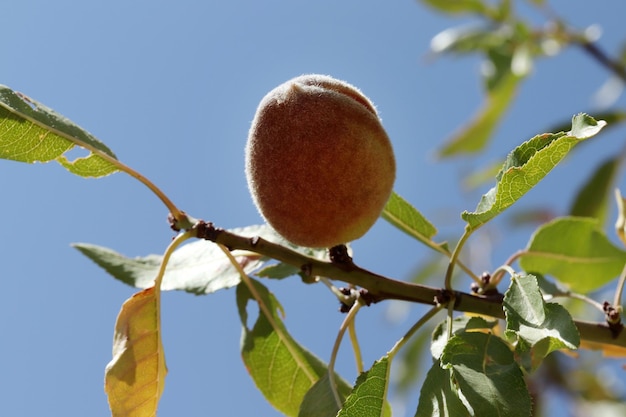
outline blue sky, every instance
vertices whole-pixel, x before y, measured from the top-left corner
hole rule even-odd
[[[556,59],[538,62],[485,156],[468,160],[437,161],[434,155],[437,145],[472,116],[481,101],[480,62],[474,58],[427,60],[430,39],[441,30],[466,21],[442,17],[414,1],[206,1],[119,1],[96,2],[19,0],[3,6],[1,30],[3,49],[0,82],[37,99],[75,121],[109,145],[123,161],[153,180],[186,212],[227,228],[261,222],[249,196],[243,171],[243,152],[248,128],[257,105],[266,92],[289,78],[305,73],[327,73],[356,85],[376,103],[397,155],[397,191],[414,204],[448,236],[461,235],[460,211],[474,208],[483,189],[472,193],[460,189],[460,178],[483,163],[501,159],[515,145],[578,112],[593,110],[591,97],[607,78],[606,71],[578,50],[568,50]],[[3,226],[0,255],[3,290],[0,299],[0,355],[4,358],[0,378],[0,416],[64,415],[69,416],[109,416],[103,385],[104,366],[110,361],[113,326],[121,304],[135,291],[115,281],[69,246],[73,241],[106,245],[132,257],[162,252],[173,236],[166,223],[167,211],[149,191],[126,175],[118,174],[97,181],[74,177],[55,164],[31,166],[0,160]],[[240,326],[232,289],[205,298],[171,292],[163,296],[163,333],[169,372],[159,416],[249,415],[278,416],[257,391],[239,359]],[[287,309],[287,326],[299,341],[327,361],[342,316],[336,312],[337,303],[322,286],[305,286],[295,279],[270,285]],[[428,251],[381,220],[369,234],[354,244],[356,262],[385,275],[406,280]],[[607,134],[567,161],[518,204],[523,208],[548,200],[561,214],[566,212],[575,189],[599,160],[623,148],[623,137]],[[598,23],[604,28],[601,44],[613,53],[624,38],[623,19],[626,6],[617,2],[599,2],[589,11],[589,2],[558,0],[552,6],[579,28]],[[391,320],[389,304],[364,310],[358,319],[367,364],[385,354],[418,316],[418,309],[398,322]],[[474,239],[487,245],[494,236],[498,246],[490,257],[477,250],[474,265],[477,271],[494,268],[525,244],[532,229],[521,229],[506,237],[493,230]],[[350,354],[343,348],[339,369],[349,381],[356,377]],[[417,393],[407,403],[407,415],[414,415]],[[521,4],[521,10],[539,21],[542,17]]]

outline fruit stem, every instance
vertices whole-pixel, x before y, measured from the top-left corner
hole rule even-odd
[[[334,367],[341,342],[346,331],[354,320],[357,313],[363,304],[360,298],[358,296],[341,325],[333,346],[330,359],[328,366],[328,375],[331,389],[338,408],[341,409],[343,405],[343,401],[339,394],[335,377]]]

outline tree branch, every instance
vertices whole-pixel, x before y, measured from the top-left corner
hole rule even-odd
[[[298,267],[307,276],[321,276],[355,285],[367,290],[370,302],[379,302],[385,300],[400,300],[430,305],[453,303],[453,307],[455,311],[479,314],[499,318],[504,318],[502,303],[503,298],[501,294],[487,296],[471,294],[458,291],[447,291],[443,289],[391,279],[359,267],[350,260],[330,262],[312,258],[290,249],[258,237],[244,237],[213,226],[213,224],[201,221],[196,224],[197,237],[223,245],[232,250],[246,250]],[[626,347],[626,333],[612,329],[606,324],[583,321],[574,321],[582,339],[591,342]]]
[[[595,43],[580,37],[575,37],[574,39],[575,43],[598,62],[626,83],[626,67],[618,61],[613,59],[598,46]]]

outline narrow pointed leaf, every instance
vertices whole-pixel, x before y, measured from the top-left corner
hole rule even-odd
[[[113,417],[151,417],[156,416],[157,406],[163,390],[167,371],[161,338],[160,327],[160,304],[157,290],[153,287],[137,293],[124,303],[117,319],[115,329],[113,351],[113,358],[106,368],[105,373],[105,388]]]
[[[422,242],[427,243],[432,242],[432,237],[437,234],[437,230],[417,209],[396,193],[393,192],[381,215],[387,221],[402,231]]]
[[[223,253],[213,242],[199,240],[183,246],[175,251],[171,257],[161,286],[162,290],[182,290],[200,295],[210,293],[235,286],[240,282],[240,277]],[[131,286],[139,288],[146,288],[151,286],[162,262],[162,255],[149,255],[144,257],[130,258],[110,249],[90,244],[78,243],[73,246],[86,256],[104,269],[115,278]],[[268,259],[249,252],[235,251],[233,253],[248,274],[266,264]],[[234,229],[230,231],[245,236],[261,236],[275,241],[279,239],[267,225]]]
[[[596,219],[571,217],[563,217],[541,226],[533,235],[520,260],[521,267],[527,272],[553,276],[576,292],[586,293],[605,285],[620,274],[626,262],[626,252],[613,245],[600,228]]]
[[[453,1],[447,0],[422,0],[422,2],[431,7],[445,13],[456,14],[475,13],[482,14],[486,12],[487,8],[486,3],[480,0],[457,0]]]
[[[458,26],[448,28],[438,33],[431,39],[430,46],[431,51],[436,54],[443,54],[445,53],[458,55],[463,54],[474,54],[478,52],[482,52],[498,44],[501,44],[505,41],[498,31],[494,31],[492,27],[486,27],[482,25],[471,25],[463,24]]]
[[[282,321],[282,307],[265,286],[253,280],[255,288],[261,299],[270,312],[271,317],[267,317],[260,308],[259,315],[252,328],[248,327],[248,315],[246,307],[254,298],[246,285],[242,283],[237,286],[237,304],[243,328],[241,347],[242,358],[247,369],[258,388],[269,402],[278,410],[288,416],[297,416],[304,398],[317,381],[328,372],[326,364],[298,344],[289,334]],[[336,380],[339,385],[339,392],[349,392],[351,387],[337,375]]]
[[[232,267],[228,260],[217,246],[211,242],[199,240],[181,247],[171,257],[162,284],[162,290],[181,290],[200,295],[208,294],[223,289],[231,288],[240,282],[239,274]],[[144,257],[130,258],[110,249],[90,244],[78,243],[72,245],[78,250],[104,269],[115,278],[133,287],[140,288],[146,288],[151,286],[162,262],[162,255],[149,255]],[[246,272],[252,272],[265,262],[255,255],[235,252],[235,256]]]
[[[414,417],[471,417],[470,413],[460,400],[453,385],[451,370],[442,368],[438,360],[433,363],[421,388],[418,406]]]
[[[590,217],[597,218],[601,224],[604,224],[607,218],[609,209],[609,201],[613,194],[612,190],[615,179],[622,161],[622,156],[609,158],[597,167],[595,171],[578,192],[570,210],[570,215],[580,217]]]
[[[470,411],[470,415],[483,416],[529,417],[531,413],[531,399],[525,383],[523,374],[507,344],[501,339],[493,335],[476,332],[464,332],[454,336],[448,341],[441,358],[442,366],[451,371],[454,386],[462,402]]]
[[[69,120],[46,106],[21,94],[15,92],[6,86],[0,85],[0,158],[30,163],[56,161],[74,174],[85,177],[101,177],[114,173],[120,169],[112,163],[106,158],[117,159],[112,151],[92,135]],[[63,155],[75,146],[79,146],[89,151],[89,155],[70,161]]]
[[[505,295],[503,304],[506,317],[506,335],[510,338],[516,339],[519,356],[524,358],[529,370],[535,370],[546,356],[555,350],[562,349],[577,349],[580,343],[580,337],[577,329],[571,317],[565,308],[558,304],[544,302],[537,280],[533,275],[523,276],[516,275],[512,277],[510,285]]]
[[[567,154],[576,144],[598,133],[606,123],[602,121],[596,121],[586,114],[579,114],[573,118],[571,132],[553,134],[549,133],[536,136],[530,140],[522,144],[509,154],[502,168],[496,178],[496,185],[482,197],[475,211],[462,213],[462,217],[467,223],[467,229],[472,230],[478,228],[504,211],[518,200],[531,189],[553,169]]]
[[[460,131],[447,140],[444,146],[438,153],[440,157],[450,157],[465,154],[478,152],[484,149],[502,117],[510,105],[517,90],[520,78],[512,74],[508,74],[498,85],[488,92],[485,101],[477,113],[467,125],[462,127]]]
[[[352,392],[346,400],[342,409],[337,415],[337,417],[376,417],[391,416],[391,411],[386,401],[386,397],[389,383],[389,375],[391,364],[390,357],[386,356],[374,363],[372,367],[358,377],[354,388]]]

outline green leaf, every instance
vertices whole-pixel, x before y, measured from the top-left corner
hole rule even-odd
[[[358,377],[354,388],[352,392],[347,398],[342,409],[337,415],[337,417],[376,417],[391,416],[391,411],[386,401],[386,397],[389,381],[389,375],[391,364],[390,357],[386,356],[374,363],[372,367]]]
[[[553,134],[549,133],[539,135],[522,144],[509,154],[502,168],[496,178],[496,185],[481,198],[475,212],[464,211],[461,216],[467,223],[467,229],[471,231],[478,228],[504,211],[518,200],[531,189],[553,169],[567,154],[576,144],[598,133],[606,123],[602,121],[597,122],[589,116],[584,114],[579,114],[573,118],[572,131]]]
[[[606,121],[602,120],[601,121],[597,121],[592,117],[587,114],[582,113],[575,116],[572,120],[572,128],[567,134],[574,137],[583,139],[591,137],[595,135],[606,125]]]
[[[302,270],[295,266],[289,264],[281,263],[277,263],[265,267],[256,272],[256,275],[260,277],[270,278],[277,279],[283,279],[297,274]]]
[[[555,220],[539,228],[532,236],[529,243],[520,260],[521,267],[528,272],[554,276],[561,282],[567,284],[574,291],[586,293],[604,285],[620,274],[626,262],[626,252],[613,245],[600,228],[596,219],[587,218],[566,217]]]
[[[508,289],[505,294],[503,305],[506,317],[506,328],[505,333],[507,337],[516,339],[518,353],[525,358],[529,370],[535,370],[546,356],[555,350],[562,349],[576,349],[580,343],[580,337],[577,329],[568,311],[561,305],[554,303],[545,303],[536,278],[532,275],[525,276],[513,275]]]
[[[486,3],[481,0],[422,0],[423,3],[441,12],[452,14],[460,14],[469,13],[484,14],[488,9]]]
[[[223,253],[213,242],[199,240],[177,249],[171,257],[162,284],[162,290],[181,290],[200,295],[212,293],[218,290],[232,287],[240,283],[240,277]],[[151,286],[162,261],[162,255],[149,255],[142,257],[130,258],[111,249],[87,243],[74,243],[74,247],[104,269],[115,278],[133,287],[146,288]],[[306,255],[322,259],[328,258],[327,250],[321,249],[302,248],[288,243],[267,225],[256,225],[232,229],[230,231],[238,235],[252,237],[259,236],[267,240],[289,247]],[[232,251],[247,273],[255,272],[271,260],[251,252],[241,251]],[[273,270],[266,269],[263,275],[279,278],[292,271],[286,264],[276,264]]]
[[[578,192],[570,210],[570,216],[598,218],[600,224],[604,224],[608,215],[609,207],[609,200],[613,193],[612,189],[623,158],[620,156],[610,158],[599,165],[593,174],[586,182]]]
[[[453,336],[448,342],[440,359],[443,367],[451,370],[453,384],[461,400],[468,409],[471,415],[480,416],[488,416],[527,417],[531,415],[531,399],[525,384],[523,373],[514,359],[514,355],[503,340],[493,335],[476,332],[465,332]]]
[[[491,320],[487,321],[484,317],[462,315],[452,320],[452,335],[471,330],[480,330],[493,329],[498,324],[498,320]],[[440,358],[449,339],[448,336],[448,323],[447,319],[437,325],[432,334],[431,352],[433,359],[438,359]]]
[[[162,284],[161,290],[182,290],[200,295],[210,293],[235,286],[240,282],[240,276],[223,253],[213,242],[199,240],[183,246],[173,253],[168,264]],[[149,255],[144,257],[130,258],[120,254],[110,249],[91,244],[77,243],[72,245],[86,256],[104,269],[115,278],[131,286],[139,288],[147,288],[152,286],[162,261],[162,255]],[[246,272],[251,273],[269,260],[248,252],[234,251],[233,254],[243,266]],[[235,233],[246,236],[256,236],[260,235],[270,239],[273,233],[267,225],[234,229],[230,230]]]
[[[117,159],[111,150],[89,133],[58,113],[40,103],[12,90],[6,86],[0,85],[0,158],[29,163],[40,162],[47,162],[55,160],[71,172],[82,177],[101,177],[114,173],[120,169],[110,161]],[[76,146],[82,147],[91,153],[87,156],[70,161],[63,155]]]
[[[396,193],[393,192],[384,209],[381,215],[383,218],[403,232],[432,247],[432,237],[437,234],[437,229],[413,206]]]
[[[474,153],[481,151],[485,147],[492,135],[503,115],[509,107],[517,90],[519,84],[520,78],[511,74],[500,81],[499,85],[488,92],[485,100],[479,111],[474,116],[468,125],[464,126],[460,131],[447,140],[443,147],[437,154],[441,157],[447,157],[456,156],[461,154]]]
[[[505,41],[499,31],[490,27],[462,25],[445,29],[437,34],[431,39],[430,46],[432,52],[436,54],[452,53],[458,54],[482,52],[501,44]]]
[[[484,79],[486,91],[486,99],[478,112],[467,125],[449,139],[439,153],[440,157],[448,157],[462,154],[479,152],[486,146],[501,119],[512,103],[521,80],[530,72],[535,54],[534,41],[531,29],[521,22],[512,25],[507,22],[496,28],[466,30],[452,35],[444,32],[435,37],[431,43],[433,48],[461,51],[475,51],[484,54],[486,61],[484,65],[490,70],[484,72]],[[508,13],[503,9],[504,14]]]
[[[453,383],[450,369],[443,369],[438,360],[431,367],[421,388],[419,401],[415,417],[471,417],[470,413],[460,400]]]
[[[237,286],[237,305],[243,328],[241,347],[242,358],[247,369],[258,388],[269,402],[278,410],[288,416],[297,416],[305,397],[317,381],[329,372],[324,363],[297,343],[287,331],[282,321],[282,307],[274,296],[266,287],[252,279],[256,291],[271,314],[269,319],[259,307],[259,315],[252,328],[248,328],[248,315],[246,309],[248,302],[255,300],[247,286],[243,283]],[[335,376],[340,393],[350,392],[351,388],[340,376]],[[318,396],[320,391],[308,395]],[[322,396],[327,397],[327,393]]]
[[[328,371],[317,381],[305,395],[299,410],[298,417],[320,417],[335,416],[340,409],[335,399],[331,387]],[[338,389],[339,395],[342,402],[347,398],[351,391],[351,387],[344,383],[340,383]]]
[[[626,111],[620,110],[612,110],[605,112],[599,112],[593,117],[597,120],[604,120],[606,123],[606,130],[613,129],[618,126],[622,123],[626,122]],[[571,121],[564,121],[553,126],[549,131],[565,131],[571,127]]]

